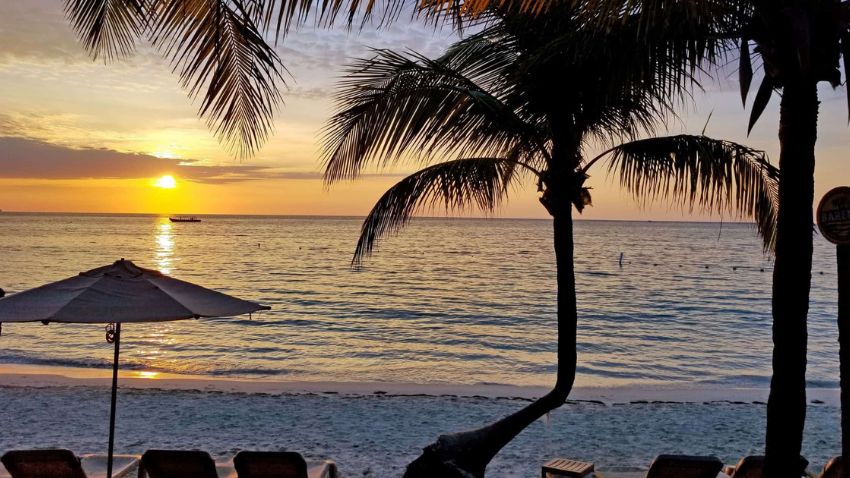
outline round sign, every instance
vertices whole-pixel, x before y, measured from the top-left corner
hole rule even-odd
[[[838,187],[825,194],[820,203],[817,210],[817,224],[822,235],[829,241],[835,244],[842,245],[850,245],[850,187]]]

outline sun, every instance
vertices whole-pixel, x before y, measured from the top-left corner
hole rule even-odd
[[[159,188],[168,189],[173,189],[177,187],[177,182],[172,175],[165,175],[160,177],[154,182],[154,186]]]

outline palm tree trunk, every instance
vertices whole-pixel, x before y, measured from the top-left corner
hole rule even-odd
[[[558,345],[557,350],[558,368],[556,384],[552,391],[517,412],[483,428],[471,431],[441,436],[435,442],[424,449],[422,455],[409,465],[404,476],[408,478],[484,478],[486,466],[498,452],[529,425],[565,402],[573,386],[577,364],[576,343],[577,320],[572,210],[571,203],[562,197],[557,202],[557,206],[549,207],[553,217],[554,241],[557,270],[557,285]]]
[[[850,245],[839,245],[836,247],[837,255],[838,283],[838,319],[839,341],[841,426],[842,438],[842,459],[845,464],[850,463]],[[850,478],[850,466],[844,465],[842,469],[842,478]]]
[[[791,80],[784,87],[781,105],[779,137],[781,143],[778,228],[773,279],[773,373],[767,409],[766,454],[765,477],[770,478],[799,477],[800,456],[806,410],[806,386],[807,318],[811,277],[813,238],[813,217],[815,148],[819,105],[816,82],[805,79]]]

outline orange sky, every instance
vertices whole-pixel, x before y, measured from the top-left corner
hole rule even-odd
[[[143,44],[132,58],[108,65],[88,59],[63,16],[61,1],[35,0],[28,2],[0,2],[0,210],[31,211],[269,214],[364,215],[387,187],[414,169],[411,164],[365,176],[357,182],[325,188],[321,180],[319,131],[332,110],[330,95],[346,59],[367,55],[367,47],[409,48],[431,56],[438,54],[454,37],[448,32],[434,32],[432,28],[402,21],[388,29],[349,33],[344,29],[324,30],[305,27],[292,34],[277,49],[295,79],[277,116],[273,137],[255,157],[245,160],[233,159],[217,142],[195,113],[197,105],[187,98],[165,60]],[[742,108],[734,80],[725,78],[708,84],[708,90],[669,132],[699,133],[710,112],[714,112],[707,133],[767,150],[776,163],[778,156],[776,136],[778,97],[774,99],[750,138],[745,135],[747,114]],[[849,135],[843,87],[834,92],[824,86],[818,155],[817,196],[832,187],[850,183],[850,170],[844,164]],[[661,205],[642,211],[599,170],[587,183],[593,187],[594,206],[585,210],[584,218],[609,219],[700,219]],[[532,183],[517,191],[499,214],[510,217],[546,217]],[[156,177],[171,173],[178,181],[175,189],[156,188],[152,184]]]

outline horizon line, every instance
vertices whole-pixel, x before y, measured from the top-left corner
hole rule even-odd
[[[5,214],[12,215],[68,215],[91,216],[125,216],[158,217],[185,216],[212,217],[299,218],[365,219],[366,215],[312,214],[275,214],[229,213],[187,213],[173,214],[146,212],[102,212],[80,211],[16,211],[0,209],[0,216]],[[679,220],[663,219],[628,219],[616,218],[612,219],[592,218],[573,218],[577,222],[614,222],[675,223],[716,224],[736,224],[755,225],[753,221],[731,220],[713,220],[697,219],[691,220],[683,219]],[[551,221],[551,218],[539,217],[485,216],[424,216],[415,216],[410,219],[445,220],[515,220],[538,221]]]

